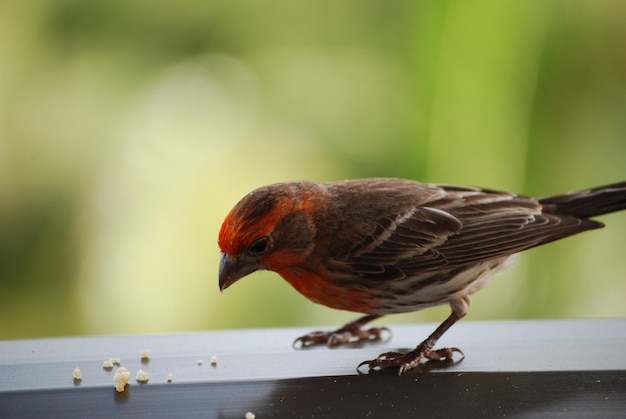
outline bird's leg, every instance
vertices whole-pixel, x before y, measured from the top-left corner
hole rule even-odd
[[[453,311],[447,319],[437,327],[435,331],[425,340],[413,350],[405,354],[397,352],[389,352],[379,355],[376,359],[362,362],[357,368],[357,371],[362,365],[367,365],[368,371],[392,368],[398,368],[398,376],[406,372],[419,366],[423,360],[452,360],[454,352],[459,352],[463,358],[464,356],[463,352],[459,349],[454,347],[450,348],[433,349],[440,337],[454,324],[462,317]]]
[[[318,331],[307,334],[298,338],[294,341],[293,346],[297,348],[304,348],[319,345],[326,345],[330,347],[334,347],[345,344],[349,344],[378,341],[382,340],[382,334],[387,333],[391,337],[391,331],[385,327],[375,327],[367,329],[362,329],[366,324],[382,316],[380,315],[367,315],[353,321],[334,331],[327,332],[323,331]]]

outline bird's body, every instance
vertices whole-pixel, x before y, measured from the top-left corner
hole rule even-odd
[[[381,178],[322,183],[305,182],[283,183],[262,187],[245,196],[227,216],[219,235],[219,243],[223,256],[220,272],[220,289],[224,289],[242,277],[258,269],[276,271],[297,290],[312,301],[334,308],[364,313],[366,320],[350,327],[348,332],[362,333],[361,326],[380,315],[415,311],[442,304],[450,304],[453,311],[450,322],[432,343],[469,309],[470,295],[487,285],[494,274],[511,264],[518,252],[581,232],[602,227],[602,223],[588,218],[626,208],[626,182],[574,193],[535,199],[504,192],[469,187],[427,184],[407,180]],[[399,366],[401,372],[414,367],[405,365],[407,360],[396,362],[397,355],[391,365],[385,357],[367,363],[371,367]],[[330,333],[320,338],[300,340],[303,345],[322,343],[325,338],[339,344],[336,334]],[[438,353],[429,349],[422,356],[430,359]]]

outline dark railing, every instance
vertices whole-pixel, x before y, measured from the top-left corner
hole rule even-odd
[[[295,350],[290,346],[294,338],[308,331],[303,329],[267,329],[205,332],[184,334],[82,337],[9,341],[0,341],[0,417],[123,417],[127,416],[245,418],[248,411],[259,419],[273,417],[526,417],[530,416],[545,417],[626,417],[626,319],[604,320],[482,322],[460,322],[441,339],[440,346],[457,346],[465,352],[465,359],[447,368],[434,362],[422,371],[408,373],[400,377],[388,372],[359,375],[355,370],[360,361],[376,357],[380,352],[411,348],[434,329],[432,324],[392,326],[394,336],[389,342],[356,348]],[[113,377],[116,368],[102,368],[103,360],[118,356],[131,373],[130,385],[121,393],[114,391]],[[140,385],[134,378],[139,368],[149,373],[149,382]],[[82,380],[74,381],[72,374],[75,367],[81,368]],[[142,360],[140,354],[143,349],[151,349],[150,360]]]

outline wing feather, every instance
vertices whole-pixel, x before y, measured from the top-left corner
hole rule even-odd
[[[593,227],[584,225],[586,221],[575,217],[542,213],[542,205],[534,199],[496,191],[465,187],[428,185],[430,194],[425,201],[422,194],[415,205],[406,205],[399,213],[395,207],[394,212],[381,214],[366,235],[339,258],[338,262],[360,277],[375,280],[396,280],[428,271],[446,270],[515,253]]]

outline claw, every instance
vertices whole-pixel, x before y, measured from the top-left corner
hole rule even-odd
[[[307,348],[318,345],[326,345],[331,348],[343,345],[348,345],[369,342],[387,341],[391,338],[392,332],[386,327],[375,327],[368,329],[362,329],[359,327],[344,327],[332,332],[317,331],[307,334],[296,339],[293,343],[293,347],[297,349]]]
[[[299,337],[293,342],[292,346],[297,349],[305,348],[321,344],[327,343],[329,338],[329,332],[320,331],[316,331]]]
[[[397,352],[387,352],[380,355],[375,360],[368,360],[361,363],[357,366],[357,371],[361,373],[360,368],[366,364],[369,372],[376,370],[384,370],[394,368],[398,368],[398,375],[401,375],[409,371],[420,367],[432,361],[453,361],[454,352],[459,352],[462,358],[455,362],[459,362],[464,358],[464,354],[460,349],[455,347],[451,348],[443,348],[435,350],[429,349],[420,344],[416,349],[405,354]]]
[[[391,368],[397,366],[396,361],[397,360],[404,356],[404,354],[397,352],[387,352],[379,355],[376,359],[372,360],[367,360],[360,363],[357,367],[358,372],[362,366],[367,365],[368,367],[368,371],[371,371],[375,369],[380,369]]]

